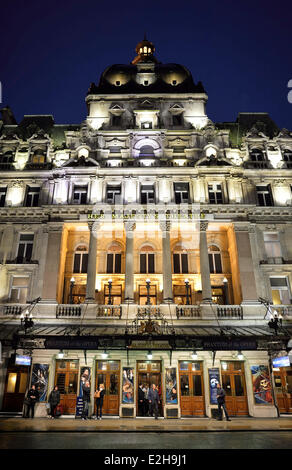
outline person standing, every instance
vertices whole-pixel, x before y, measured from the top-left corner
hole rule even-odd
[[[48,401],[50,405],[50,412],[49,417],[52,419],[54,419],[56,409],[60,401],[60,393],[56,384],[54,388],[50,393]]]
[[[96,403],[96,419],[102,419],[102,411],[103,403],[105,392],[105,388],[103,383],[101,383],[97,389],[95,393]]]
[[[29,418],[31,414],[31,418],[34,418],[34,411],[35,405],[39,398],[39,393],[36,389],[35,385],[32,385],[27,394],[27,398],[26,413],[25,418]]]
[[[158,419],[158,406],[160,402],[159,395],[158,391],[155,384],[152,384],[151,388],[149,389],[148,398],[149,403],[150,407],[150,415],[153,416],[153,411],[154,409],[155,419]]]
[[[90,399],[90,383],[91,382],[87,381],[83,384],[82,388],[83,394],[83,402],[82,417],[81,415],[83,421],[84,420],[88,419],[88,414]]]
[[[222,420],[223,415],[221,407],[222,408],[223,408],[225,415],[227,421],[231,421],[228,415],[226,408],[225,402],[225,398],[226,394],[224,390],[221,386],[219,382],[217,384],[217,398],[218,408],[219,418],[218,416],[217,420]]]
[[[144,417],[145,415],[145,394],[143,389],[143,385],[141,384],[140,383],[138,390],[138,406],[139,414]]]

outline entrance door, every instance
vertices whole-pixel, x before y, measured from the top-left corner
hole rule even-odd
[[[203,362],[198,362],[183,361],[179,363],[179,368],[181,412],[181,416],[205,416],[204,395],[203,370]]]
[[[77,391],[78,382],[79,360],[57,360],[56,364],[55,385],[57,385],[60,392],[60,403],[63,408],[63,414],[68,415],[75,414],[76,407]]]
[[[22,412],[24,398],[28,383],[29,375],[29,368],[24,366],[25,367],[17,366],[9,366],[7,372],[3,403],[3,411],[10,412]]]
[[[119,415],[119,400],[120,378],[120,361],[96,361],[96,389],[102,382],[105,387],[105,392],[102,411],[104,415]],[[96,413],[96,406],[94,402],[95,411]]]
[[[226,398],[225,400],[228,413],[232,416],[244,416],[248,415],[248,407],[246,389],[245,379],[244,372],[244,362],[234,361],[228,362],[221,362],[222,382],[222,386],[226,393]]]
[[[162,395],[161,374],[161,361],[137,361],[137,376],[138,376],[136,397],[138,397],[138,388],[141,383],[143,388],[150,389],[151,385],[154,384],[158,387],[158,390],[160,399],[160,403],[158,407],[159,416],[163,416],[163,405],[162,401],[163,393]],[[149,417],[149,404],[147,400],[146,405],[145,415]],[[141,410],[139,406],[137,406],[137,416],[143,416]]]
[[[277,403],[279,408],[279,413],[292,413],[292,367],[286,367],[288,368],[283,367],[278,371],[274,371],[275,388],[276,392]]]

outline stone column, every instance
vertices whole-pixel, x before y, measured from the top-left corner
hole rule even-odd
[[[85,301],[89,303],[95,303],[95,294],[96,272],[97,245],[97,233],[100,227],[100,222],[88,222],[88,226],[90,231],[89,250],[88,255],[87,280],[86,291],[86,296]]]
[[[125,303],[134,303],[134,231],[136,227],[135,222],[125,222],[126,240],[126,260],[125,275]]]
[[[163,276],[163,301],[166,303],[173,303],[172,278],[171,252],[170,243],[170,236],[171,222],[161,222],[160,227],[162,231],[162,254],[163,260],[162,258]]]
[[[49,223],[46,228],[48,231],[47,248],[45,258],[45,266],[43,278],[42,289],[42,293],[41,297],[43,303],[57,303],[57,296],[58,288],[60,281],[59,277],[60,271],[61,258],[64,253],[62,255],[62,247],[63,225],[62,223]]]
[[[126,244],[125,267],[125,302],[130,303],[134,303],[134,267],[133,263],[134,257],[134,231],[137,225],[133,222],[125,222],[126,240]]]
[[[208,252],[208,248],[206,232],[208,226],[208,222],[200,222],[200,270],[201,274],[202,294],[202,303],[210,303],[212,300],[212,293],[210,276],[210,272]]]

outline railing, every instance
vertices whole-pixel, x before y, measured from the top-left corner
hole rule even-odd
[[[108,317],[112,317],[121,318],[122,314],[122,307],[119,305],[97,305],[96,308],[96,318]]]
[[[177,319],[184,318],[201,318],[201,310],[200,306],[189,305],[186,305],[182,306],[178,306],[176,307],[176,311]]]
[[[160,315],[161,312],[159,307],[154,305],[147,305],[143,306],[139,305],[137,307],[137,313],[138,317],[142,317],[140,318],[147,317],[149,314],[150,311],[150,316],[153,317]]]
[[[69,318],[80,317],[82,312],[81,307],[80,305],[76,306],[77,305],[58,305],[56,311],[56,318]]]
[[[22,306],[18,304],[19,305],[5,305],[4,308],[4,315],[13,315],[18,316],[16,315],[21,315],[22,311],[25,306],[22,307]]]
[[[292,305],[271,305],[272,309],[275,310],[284,317],[291,316],[292,316]]]
[[[219,305],[221,306],[217,306],[217,317],[220,318],[234,318],[243,319],[243,310],[241,306],[237,305]]]

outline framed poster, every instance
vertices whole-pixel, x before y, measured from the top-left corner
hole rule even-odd
[[[257,365],[255,366],[251,366],[252,381],[254,398],[255,404],[269,405],[273,403],[272,392],[272,386],[270,374],[268,365]]]
[[[34,364],[33,364],[31,381],[31,385],[35,385],[37,390],[39,391],[39,402],[43,402],[47,400],[48,388],[49,368],[49,364],[42,364],[36,363]]]
[[[134,377],[133,368],[131,368],[123,367],[122,391],[122,403],[125,404],[133,404],[134,402]]]
[[[209,380],[210,400],[210,404],[217,404],[217,384],[220,383],[220,375],[219,368],[209,368],[208,370],[209,376]]]
[[[178,403],[177,392],[177,375],[176,368],[165,368],[165,378],[166,398],[166,404],[176,404]]]
[[[81,397],[83,396],[83,392],[82,387],[88,380],[91,388],[91,368],[86,366],[80,368],[80,381],[79,392],[79,396]]]

